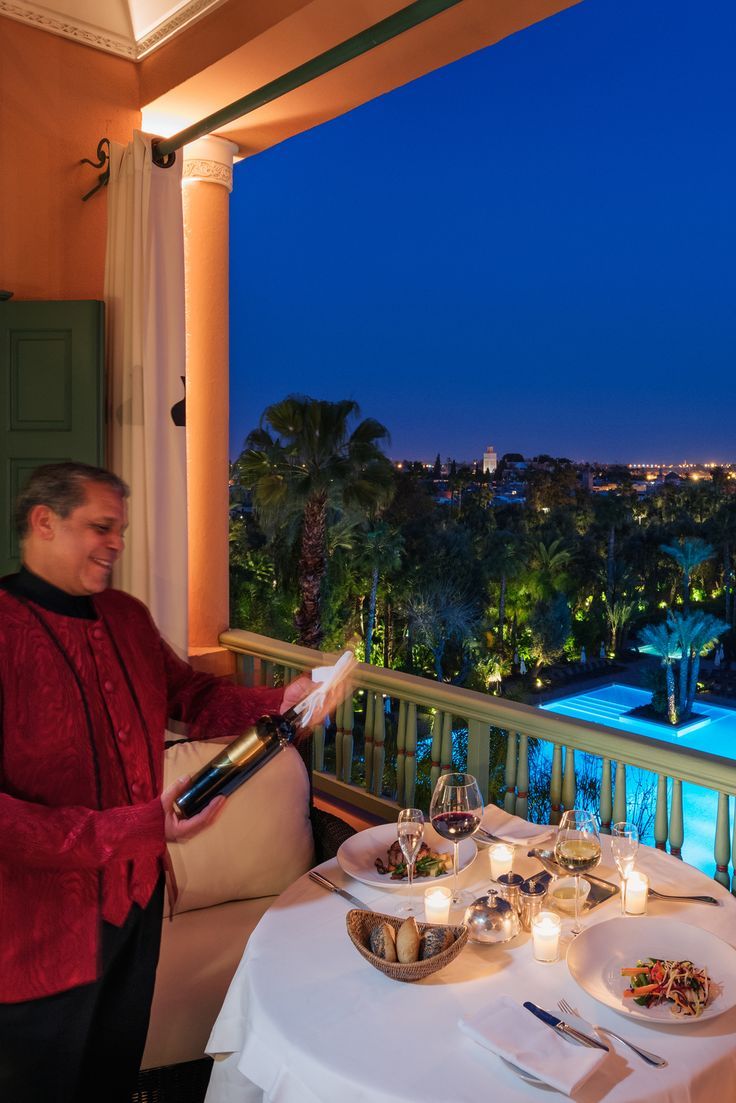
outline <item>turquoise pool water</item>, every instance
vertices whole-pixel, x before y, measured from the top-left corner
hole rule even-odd
[[[558,699],[539,706],[545,710],[672,743],[736,759],[736,711],[707,704],[696,703],[695,710],[700,716],[684,728],[676,732],[668,726],[628,718],[623,715],[629,710],[650,703],[651,692],[633,687],[615,684]],[[717,804],[717,794],[701,787],[683,783],[683,805],[685,832],[683,859],[712,875],[715,869],[713,849]],[[633,792],[653,778],[652,774],[629,767],[627,771],[627,793],[631,810]],[[579,759],[591,759],[576,751],[576,769]],[[735,809],[731,800],[731,824]]]

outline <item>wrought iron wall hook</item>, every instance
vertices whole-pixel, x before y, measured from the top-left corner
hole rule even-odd
[[[89,164],[93,167],[98,168],[103,168],[103,172],[99,174],[97,184],[87,193],[82,197],[82,201],[86,201],[100,189],[108,184],[110,175],[110,140],[105,137],[98,142],[97,151],[97,162],[87,158],[81,159],[79,164]]]

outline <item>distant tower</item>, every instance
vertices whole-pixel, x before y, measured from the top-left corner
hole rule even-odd
[[[483,473],[495,473],[498,461],[497,455],[492,446],[493,445],[489,445],[483,455]]]

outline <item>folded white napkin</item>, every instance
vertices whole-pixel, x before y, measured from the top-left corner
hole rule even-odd
[[[606,1055],[605,1051],[571,1044],[508,996],[501,996],[491,1005],[467,1020],[459,1020],[460,1029],[482,1046],[567,1095],[572,1094],[600,1065]]]
[[[326,666],[313,669],[311,676],[313,682],[317,683],[317,687],[308,694],[294,707],[294,711],[300,715],[300,724],[305,727],[309,726],[315,714],[324,712],[324,703],[328,693],[334,690],[349,677],[356,663],[354,655],[351,651],[345,651],[333,666]]]
[[[550,836],[554,829],[549,826],[534,824],[508,813],[495,805],[487,805],[482,816],[481,826],[491,833],[512,844],[533,846]]]

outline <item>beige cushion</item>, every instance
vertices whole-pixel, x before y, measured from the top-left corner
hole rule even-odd
[[[227,798],[226,805],[215,823],[187,842],[170,844],[169,850],[178,886],[178,896],[174,914],[227,902],[277,895],[313,865],[314,852],[309,810],[309,788],[305,767],[297,751],[287,746]],[[222,749],[223,744],[205,741],[178,744],[165,752],[165,786],[185,775],[193,775]]]

